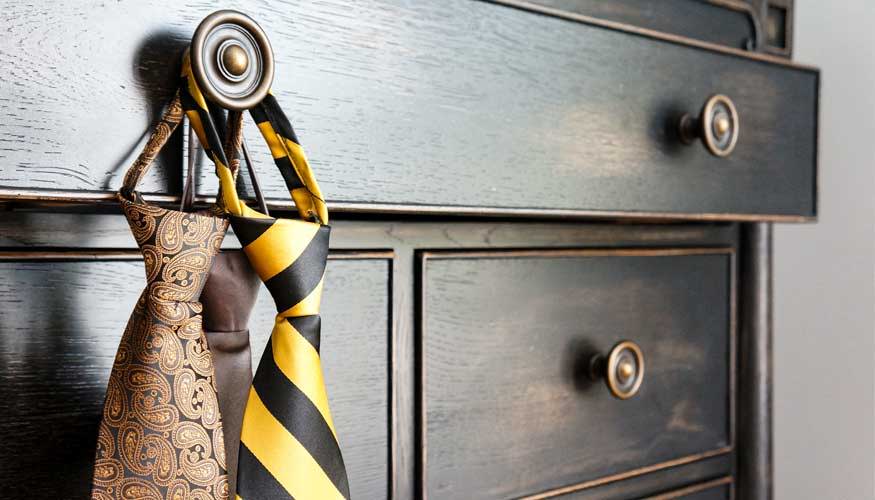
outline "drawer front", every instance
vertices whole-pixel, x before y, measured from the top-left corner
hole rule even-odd
[[[727,477],[697,484],[654,496],[648,497],[644,500],[730,500],[734,499],[733,490],[733,481],[731,477]]]
[[[4,444],[4,455],[16,460],[4,460],[0,466],[0,495],[4,498],[85,498],[89,492],[97,430],[109,373],[124,326],[145,281],[142,260],[87,261],[75,260],[25,262],[10,260],[0,262],[0,367],[0,439]],[[323,303],[323,363],[336,427],[341,440],[352,492],[358,498],[387,498],[389,468],[388,403],[389,260],[383,259],[329,260]],[[274,307],[266,290],[260,296],[252,324],[252,348],[256,364],[273,325]]]
[[[597,18],[631,25],[736,48],[746,48],[748,43],[753,43],[758,34],[753,25],[751,16],[761,23],[759,14],[752,8],[747,13],[742,9],[733,9],[711,2],[695,0],[661,0],[658,5],[642,8],[642,4],[637,0],[616,0],[609,2],[598,0],[529,0],[529,8],[538,8],[563,13]],[[498,1],[516,5],[516,0],[496,0]]]
[[[737,218],[791,218],[815,216],[818,72],[762,56],[757,59],[729,49],[715,49],[473,0],[420,1],[380,0],[349,6],[347,2],[279,2],[267,12],[261,2],[242,0],[235,7],[253,15],[270,35],[276,56],[276,95],[292,116],[330,204],[336,210],[427,212]],[[6,198],[53,197],[104,198],[119,185],[132,149],[173,89],[178,54],[200,19],[215,7],[192,1],[153,0],[122,5],[64,0],[43,11],[10,0],[0,1],[8,29],[0,44],[0,54],[19,68],[0,75],[0,136],[8,138],[0,150],[0,185]],[[739,111],[740,133],[735,151],[725,159],[710,155],[701,144],[682,145],[675,129],[682,113],[698,114],[708,96],[719,93],[729,95]],[[179,193],[179,154],[168,154],[144,185],[145,192]],[[272,171],[262,179],[270,198],[289,204],[281,177]],[[217,187],[211,167],[200,171],[199,193],[212,197]],[[255,155],[267,159],[269,154],[251,123],[246,130]]]
[[[733,415],[734,257],[728,249],[676,250],[592,250],[447,253],[426,253],[421,261],[421,424],[423,493],[426,498],[502,498],[567,493],[732,451]],[[589,360],[623,339],[634,340],[642,349],[645,361],[644,380],[637,395],[625,401],[612,397],[604,383],[588,379]]]

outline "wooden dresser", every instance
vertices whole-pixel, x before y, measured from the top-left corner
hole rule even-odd
[[[144,281],[143,263],[113,195],[132,156],[176,85],[180,55],[200,19],[217,8],[234,8],[252,15],[269,34],[277,60],[274,90],[307,148],[335,221],[323,303],[323,355],[329,392],[354,497],[363,500],[520,498],[605,499],[659,498],[759,500],[771,498],[771,223],[815,220],[819,70],[791,63],[793,0],[514,0],[236,1],[227,6],[186,0],[3,2],[0,50],[0,195],[0,495],[4,498],[85,498],[89,489],[98,418],[118,341]],[[149,201],[176,206],[182,186],[182,134],[178,135],[143,184]],[[273,212],[290,211],[283,183],[251,123],[246,130]],[[253,352],[259,357],[271,329],[274,307],[265,289],[253,318]],[[218,184],[205,163],[195,178],[199,203],[208,203]]]

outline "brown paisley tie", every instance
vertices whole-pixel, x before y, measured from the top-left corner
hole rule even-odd
[[[225,235],[227,221],[218,217],[170,210],[145,204],[134,188],[183,116],[178,94],[126,176],[120,195],[121,205],[144,259],[147,285],[137,303],[123,335],[110,377],[98,438],[92,493],[93,499],[225,499],[229,497],[223,430],[217,398],[213,361],[203,332],[200,297],[209,269]]]

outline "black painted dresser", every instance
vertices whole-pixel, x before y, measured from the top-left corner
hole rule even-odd
[[[88,492],[98,418],[115,349],[144,279],[139,253],[114,198],[123,173],[177,83],[180,55],[200,19],[217,8],[234,8],[252,15],[267,31],[276,55],[276,95],[293,120],[329,202],[335,220],[323,303],[323,352],[328,388],[355,499],[561,498],[566,499],[766,499],[771,497],[770,316],[771,224],[815,220],[819,71],[791,62],[793,0],[520,0],[236,1],[229,4],[165,0],[65,1],[30,3],[2,0],[0,54],[0,495],[4,498],[85,498]],[[179,133],[143,184],[149,201],[175,206],[182,188],[183,138]],[[246,130],[273,212],[290,211],[286,192],[253,126]],[[270,332],[274,306],[265,290],[253,318],[253,350],[258,358]],[[199,203],[206,204],[218,186],[206,163],[195,177]]]

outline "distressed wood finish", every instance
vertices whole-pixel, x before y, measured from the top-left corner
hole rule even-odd
[[[554,497],[558,500],[604,500],[639,499],[665,493],[667,484],[678,485],[698,485],[722,474],[731,469],[733,457],[729,455],[721,455],[712,458],[696,461],[691,463],[657,471],[621,481],[611,482],[581,490],[575,490],[567,493],[559,492],[554,495],[529,497],[525,500],[540,500]]]
[[[271,37],[277,57],[276,93],[293,119],[332,207],[340,210],[591,215],[671,214],[689,217],[815,216],[815,148],[818,71],[610,29],[478,1],[412,2],[388,0],[351,4],[338,1],[265,4],[244,0],[232,6],[253,13]],[[176,80],[177,57],[199,20],[216,7],[210,2],[155,0],[134,3],[68,2],[34,5],[0,1],[8,27],[0,44],[0,63],[11,69],[0,76],[0,184],[9,198],[49,195],[48,190],[76,191],[82,197],[100,197],[120,185],[120,172]],[[710,93],[727,93],[738,106],[742,127],[738,148],[727,160],[711,157],[700,144],[682,146],[674,133],[676,120],[685,112],[697,113]],[[143,185],[146,192],[178,193],[178,154],[169,154]],[[268,195],[284,203],[289,198],[278,175],[262,175]],[[269,165],[268,154],[251,124],[246,131],[261,166]],[[216,191],[212,172],[205,168],[199,178],[199,193],[210,196]]]
[[[0,434],[6,459],[0,469],[0,494],[5,498],[83,499],[89,491],[97,424],[112,363],[125,321],[139,294],[138,285],[144,282],[142,261],[0,262]],[[323,305],[323,360],[334,417],[343,448],[352,492],[356,498],[388,498],[390,465],[389,402],[390,263],[386,258],[339,260],[335,256],[329,261]],[[271,329],[275,308],[266,291],[260,295],[255,320],[251,325],[255,367]]]
[[[673,491],[649,497],[644,500],[672,500],[676,499],[689,500],[733,500],[732,477],[726,477],[706,482],[692,485]]]
[[[421,421],[423,496],[431,500],[446,498],[506,498],[545,492],[541,496],[587,488],[593,480],[613,481],[691,460],[730,452],[733,442],[733,257],[724,250],[679,249],[675,251],[552,251],[426,253],[421,263]],[[635,340],[645,352],[645,381],[638,395],[624,402],[612,398],[602,383],[588,382],[584,374],[591,355],[607,352],[615,342],[625,339]]]
[[[611,21],[623,23],[745,50],[747,41],[755,35],[751,21],[745,13],[731,10],[702,1],[678,0],[661,0],[657,3],[638,0],[615,0],[608,2],[601,0],[529,0],[532,4]]]
[[[739,437],[749,445],[739,450],[738,469],[740,498],[770,499],[773,495],[772,440],[772,325],[772,229],[770,224],[748,224],[743,226],[741,240],[745,256],[740,267],[741,279],[745,286],[740,290],[739,375]]]
[[[451,249],[475,247],[484,248],[586,247],[699,246],[732,246],[738,236],[738,225],[725,223],[656,225],[652,224],[613,224],[597,223],[476,221],[461,219],[451,221],[418,221],[385,219],[381,221],[336,220],[332,222],[331,249],[387,249],[410,250],[414,248]],[[10,212],[0,217],[0,247],[12,250],[62,248],[137,249],[127,221],[120,215],[110,215]],[[240,248],[236,238],[230,230],[224,242],[230,248]]]

